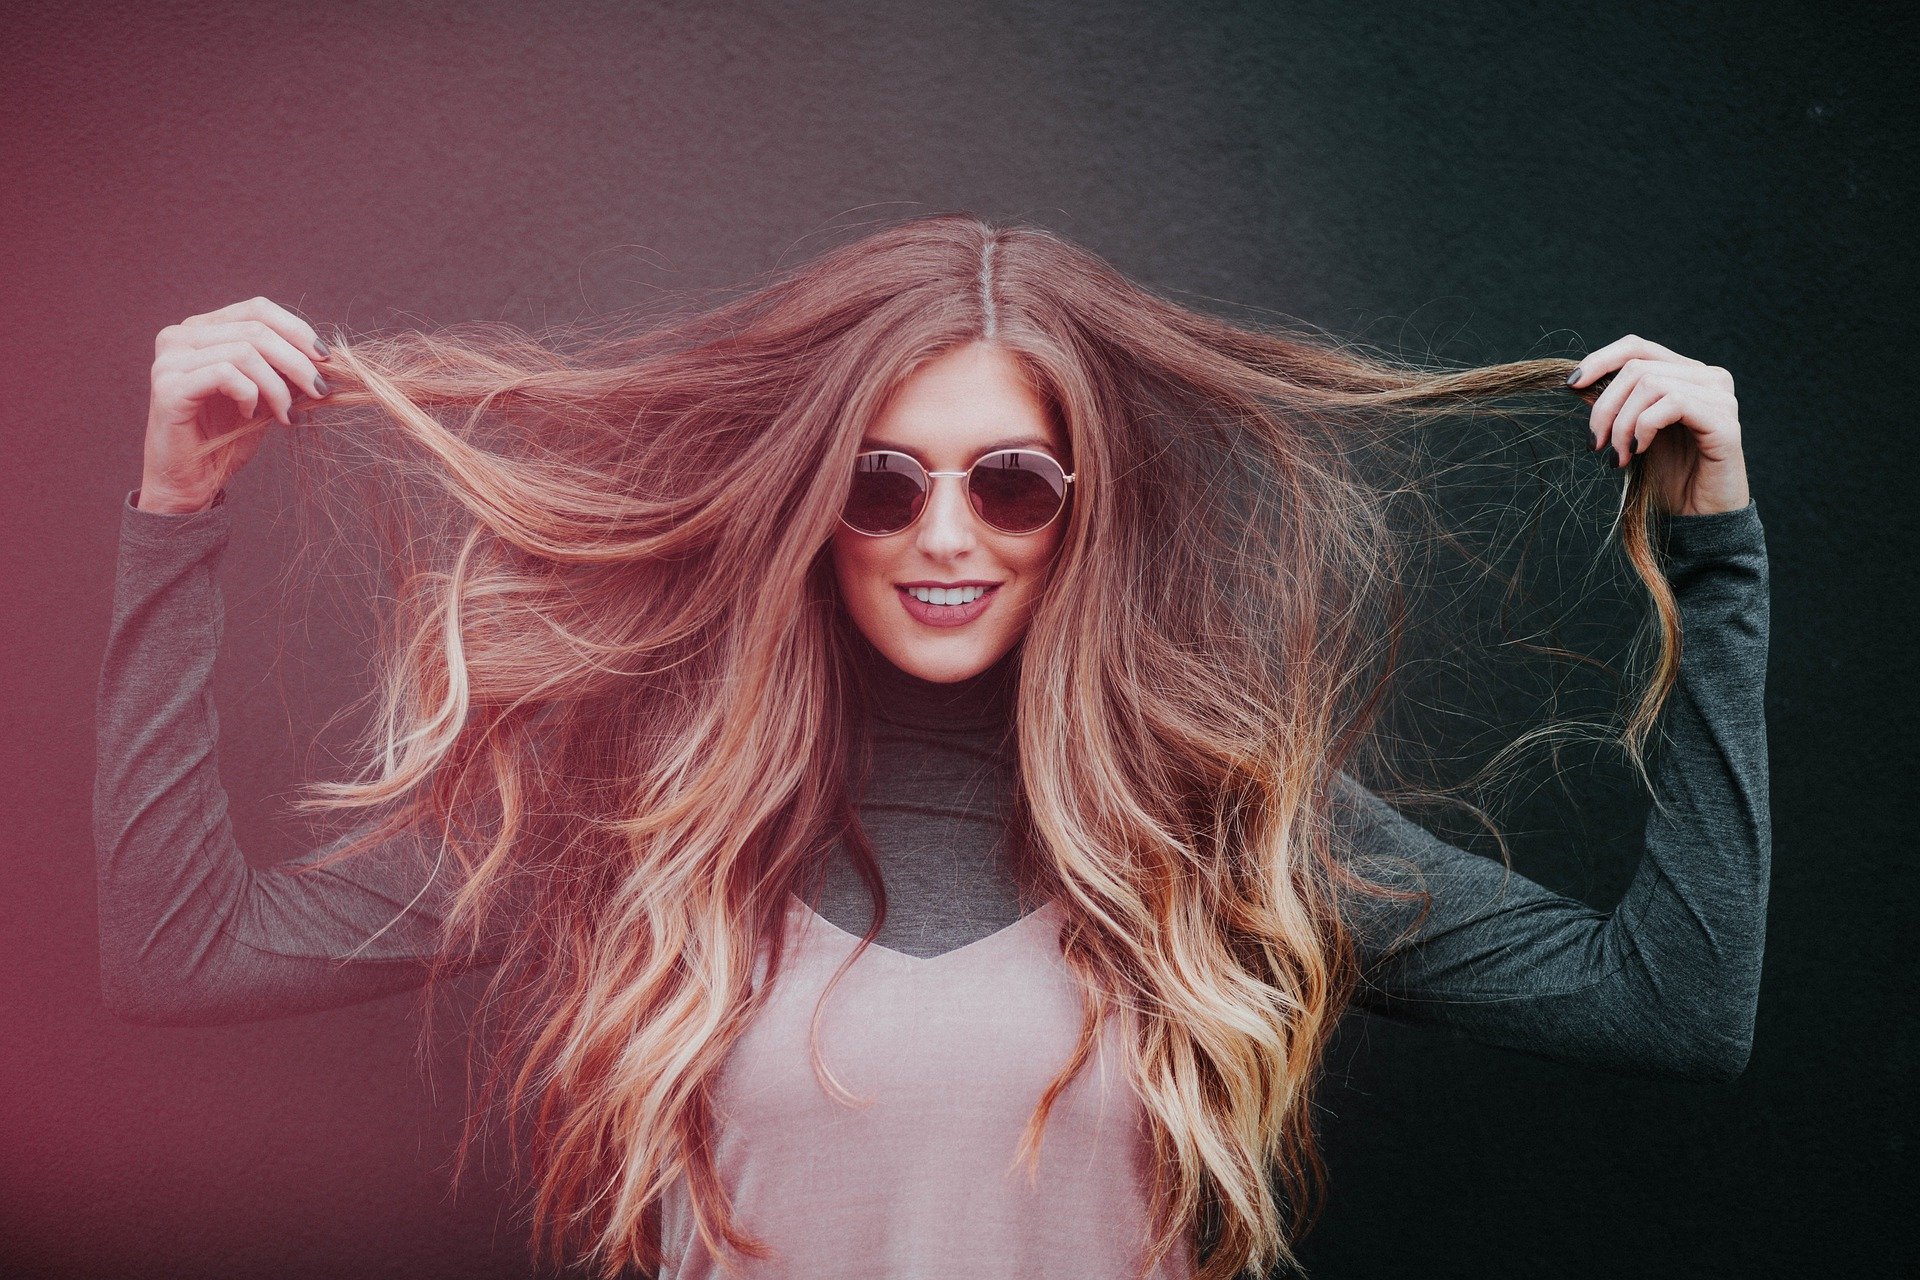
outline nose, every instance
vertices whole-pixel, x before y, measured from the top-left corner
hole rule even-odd
[[[929,558],[949,558],[970,548],[976,543],[976,518],[969,501],[966,476],[942,475],[932,477],[926,507],[918,523],[917,539],[922,550]]]

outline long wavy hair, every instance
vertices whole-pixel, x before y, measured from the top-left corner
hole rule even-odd
[[[353,458],[352,528],[376,530],[386,594],[364,768],[353,781],[308,784],[306,810],[377,810],[345,857],[403,829],[430,830],[457,872],[436,979],[473,957],[491,923],[512,922],[484,1003],[498,1037],[459,1155],[500,1100],[533,1163],[533,1247],[619,1271],[660,1267],[659,1201],[683,1177],[707,1246],[762,1257],[771,1248],[735,1224],[706,1139],[717,1072],[777,978],[790,893],[805,893],[837,838],[874,870],[849,797],[857,734],[846,627],[828,552],[864,428],[915,369],[957,346],[987,340],[1012,352],[1066,435],[1079,481],[1018,674],[1016,834],[1038,889],[1062,906],[1061,950],[1084,994],[1080,1042],[1034,1110],[1016,1159],[1036,1158],[1051,1106],[1117,1017],[1157,1158],[1151,1266],[1187,1238],[1208,1280],[1285,1266],[1325,1197],[1311,1104],[1327,1044],[1360,976],[1350,906],[1391,890],[1363,879],[1340,853],[1328,815],[1336,774],[1367,754],[1404,634],[1409,543],[1393,517],[1401,447],[1439,417],[1514,413],[1506,401],[1560,388],[1574,362],[1552,357],[1477,368],[1435,367],[1272,322],[1231,323],[1157,296],[1048,230],[938,215],[890,225],[708,305],[530,336],[505,324],[334,339],[327,399],[297,449]],[[1677,614],[1649,541],[1655,513],[1635,467],[1618,514],[1617,543],[1652,604],[1643,687],[1611,724],[1635,763],[1678,667]]]

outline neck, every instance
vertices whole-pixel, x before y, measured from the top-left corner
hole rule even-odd
[[[856,628],[848,628],[852,633],[853,666],[870,715],[887,722],[916,728],[968,730],[1002,729],[1011,721],[1016,694],[1022,644],[1018,643],[983,671],[954,682],[937,682],[918,677],[896,666]]]

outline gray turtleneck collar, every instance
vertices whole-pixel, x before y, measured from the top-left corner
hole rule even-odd
[[[948,730],[972,732],[1002,730],[1010,724],[1017,699],[1018,672],[1024,644],[1019,643],[983,671],[955,682],[936,682],[916,676],[896,666],[855,627],[850,627],[854,668],[870,714],[877,719],[894,725],[926,730]]]

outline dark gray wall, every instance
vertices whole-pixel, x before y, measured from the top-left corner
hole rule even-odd
[[[496,1165],[455,1205],[443,1195],[461,1082],[449,1072],[431,1094],[412,1063],[413,1006],[404,998],[285,1022],[203,1031],[116,1025],[98,1003],[89,834],[90,714],[121,495],[135,483],[153,333],[179,318],[260,292],[347,329],[499,318],[531,325],[619,308],[661,289],[727,283],[806,252],[832,227],[944,208],[1031,218],[1081,240],[1149,284],[1297,315],[1333,330],[1477,361],[1585,351],[1632,330],[1733,370],[1773,556],[1776,873],[1767,971],[1752,1069],[1730,1086],[1611,1078],[1370,1021],[1350,1028],[1326,1102],[1335,1198],[1305,1257],[1321,1276],[1875,1275],[1906,1248],[1892,1224],[1910,1207],[1911,969],[1912,843],[1901,829],[1913,788],[1912,260],[1893,223],[1913,205],[1912,29],[1895,6],[1247,3],[297,4],[12,6],[0,104],[4,503],[6,927],[0,930],[0,1272],[40,1276],[515,1276],[527,1268]],[[271,579],[286,550],[278,442],[238,484],[221,683],[224,770],[242,843],[262,863],[295,852],[305,835],[281,807],[325,715],[352,695],[356,660],[324,617],[286,617]],[[1599,787],[1563,828],[1591,834],[1575,857],[1523,840],[1520,867],[1569,888],[1623,884],[1639,819],[1630,791]]]

